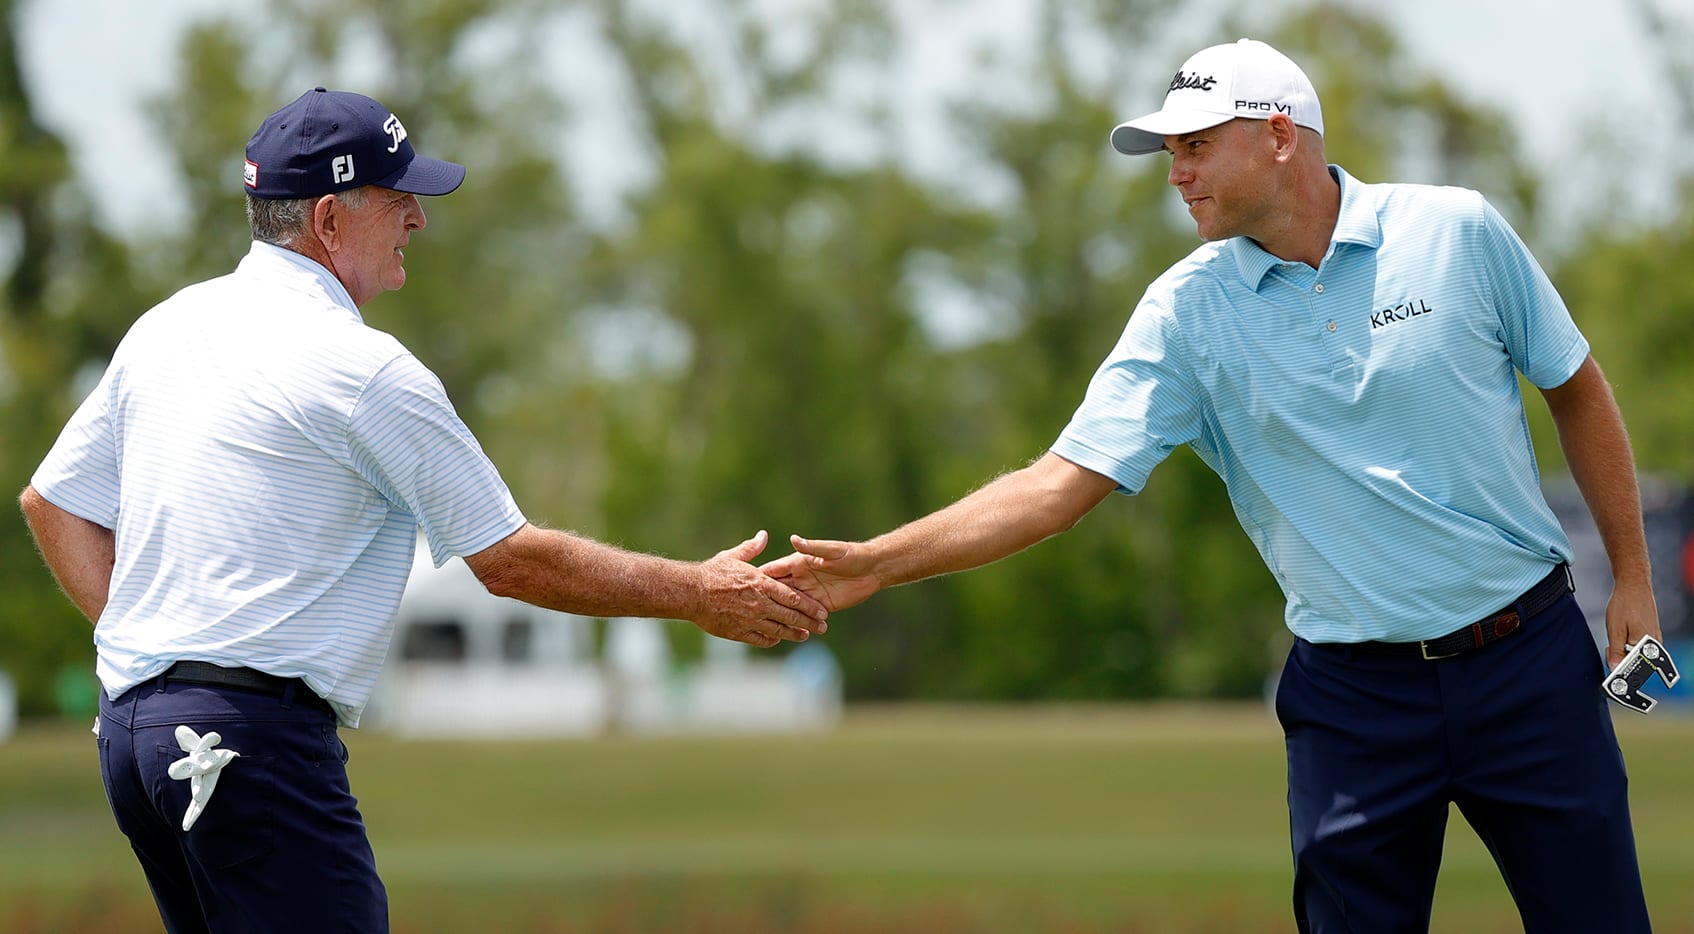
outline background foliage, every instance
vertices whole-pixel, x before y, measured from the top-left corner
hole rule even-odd
[[[701,558],[764,528],[829,537],[866,537],[945,504],[995,474],[1036,458],[1062,427],[1147,282],[1196,242],[1164,183],[1165,160],[1114,158],[1104,134],[1169,68],[1175,0],[1043,2],[1029,58],[980,64],[1017,95],[974,94],[946,112],[957,163],[942,178],[913,168],[894,112],[904,89],[885,76],[906,35],[894,5],[871,0],[812,5],[782,17],[744,0],[697,0],[692,18],[632,0],[418,0],[273,0],[255,23],[209,18],[184,36],[175,85],[151,109],[180,166],[229,166],[229,171],[181,171],[183,222],[125,237],[102,228],[59,140],[36,120],[17,60],[17,2],[0,2],[0,274],[0,485],[19,490],[133,317],[180,285],[229,270],[247,242],[233,167],[258,119],[312,85],[359,88],[394,108],[424,151],[468,164],[469,180],[455,196],[428,201],[430,224],[410,251],[408,288],[367,305],[367,321],[396,334],[438,373],[532,518],[645,550]],[[853,698],[1083,699],[1256,695],[1282,641],[1280,594],[1237,525],[1215,476],[1184,450],[1158,469],[1146,495],[1114,498],[1069,534],[984,570],[896,589],[840,617],[830,637]],[[1694,477],[1685,424],[1694,382],[1681,315],[1694,306],[1692,182],[1664,194],[1685,206],[1663,230],[1597,215],[1570,231],[1545,228],[1541,188],[1504,116],[1416,68],[1380,19],[1321,2],[1290,11],[1266,37],[1304,63],[1324,95],[1331,157],[1363,179],[1439,181],[1484,190],[1533,246],[1556,238],[1574,247],[1543,258],[1593,342],[1630,420],[1642,469],[1682,484]],[[19,681],[26,713],[50,709],[56,673],[91,668],[87,625],[54,589],[19,522],[0,524],[0,665]],[[613,194],[562,155],[583,125],[576,67],[602,70],[626,132],[607,141],[637,181]],[[1663,33],[1668,80],[1690,81],[1675,52],[1694,37]],[[1561,468],[1545,419],[1536,415],[1537,443],[1549,473]],[[593,62],[559,61],[561,49],[593,48]],[[1655,131],[1690,133],[1691,113]],[[1242,33],[1226,19],[1217,39]]]

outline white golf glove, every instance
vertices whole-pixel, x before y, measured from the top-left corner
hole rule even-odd
[[[180,724],[175,731],[175,737],[180,747],[188,755],[171,763],[168,769],[169,777],[176,780],[190,779],[191,798],[181,827],[186,833],[204,810],[215,789],[220,770],[240,754],[234,750],[213,748],[221,741],[221,737],[215,730],[201,736],[188,726]]]

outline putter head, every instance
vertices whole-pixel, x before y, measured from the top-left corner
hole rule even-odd
[[[1628,708],[1646,714],[1657,704],[1657,700],[1641,692],[1640,688],[1657,673],[1667,687],[1675,687],[1680,675],[1668,652],[1660,641],[1650,636],[1644,636],[1631,647],[1625,657],[1606,677],[1602,683],[1602,689],[1609,698]]]

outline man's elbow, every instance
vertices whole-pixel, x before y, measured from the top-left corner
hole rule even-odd
[[[527,526],[507,538],[479,552],[466,556],[464,560],[475,576],[488,592],[496,596],[524,600],[533,590],[534,562],[530,546],[533,538],[532,530]]]
[[[495,596],[522,600],[530,589],[524,585],[525,576],[508,566],[487,569],[477,574],[477,578],[488,592]]]
[[[45,501],[31,485],[25,485],[18,498],[19,508],[26,517],[35,515]]]
[[[484,552],[477,554],[466,556],[464,560],[480,584],[492,595],[506,597],[515,597],[521,589],[521,574],[518,565],[506,556]]]
[[[26,485],[18,499],[19,507],[32,534],[39,539],[50,520],[54,519],[54,514],[57,508],[30,485]]]
[[[1068,532],[1075,528],[1087,514],[1087,512],[1072,514],[1063,514],[1059,516],[1055,526],[1049,533],[1050,536]]]

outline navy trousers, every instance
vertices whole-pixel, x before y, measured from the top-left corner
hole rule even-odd
[[[102,695],[98,744],[104,786],[119,828],[128,837],[170,934],[249,932],[341,932],[365,934],[388,931],[387,898],[346,773],[347,750],[339,738],[333,716],[322,703],[291,695],[279,698],[244,690],[153,680],[109,701]],[[183,724],[202,735],[215,730],[222,738],[216,748],[234,750],[240,755],[222,769],[209,803],[188,832],[181,827],[190,799],[190,781],[169,778],[167,768],[185,755],[173,734]]]
[[[1450,804],[1455,804],[1493,855],[1528,932],[1600,932],[1631,934],[1650,931],[1629,814],[1624,764],[1599,684],[1605,667],[1574,598],[1568,594],[1512,635],[1469,653],[1441,660],[1373,655],[1351,647],[1295,641],[1276,693],[1276,710],[1286,735],[1296,918],[1301,932],[1372,934],[1427,932]]]

